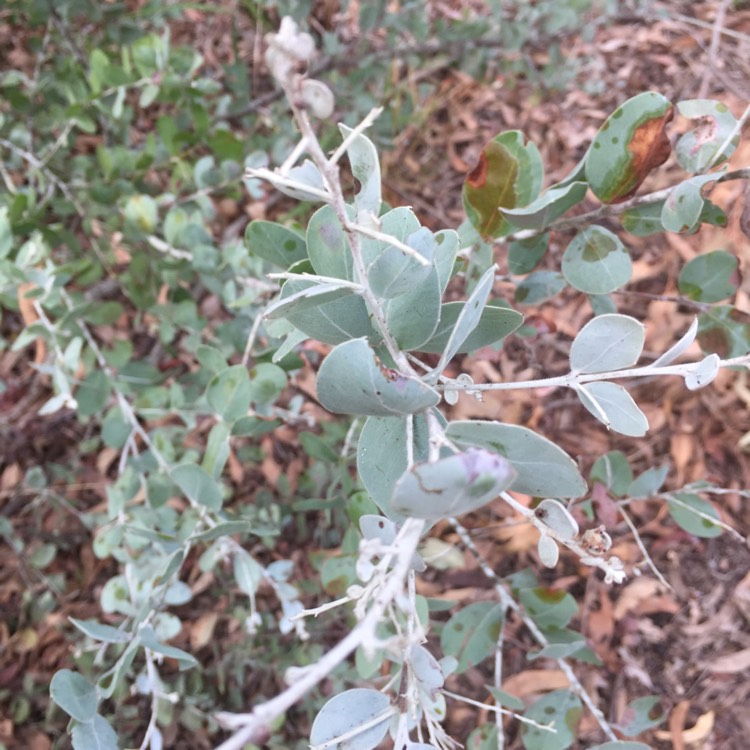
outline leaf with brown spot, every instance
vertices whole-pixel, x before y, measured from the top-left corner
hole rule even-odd
[[[594,194],[604,203],[614,203],[624,201],[633,195],[651,171],[665,162],[669,156],[671,148],[666,132],[666,126],[674,117],[674,108],[664,96],[655,92],[645,92],[628,100],[611,115],[598,131],[586,156],[585,168],[586,178]]]
[[[500,133],[484,147],[477,164],[467,176],[462,193],[463,202],[467,217],[476,230],[486,239],[498,237],[511,231],[512,226],[499,210],[528,206],[539,195],[543,179],[543,166],[539,150],[532,142],[528,142],[520,131],[513,130]]]
[[[515,207],[517,199],[515,184],[518,171],[518,164],[505,147],[495,141],[491,141],[484,147],[477,164],[468,175],[463,188],[463,199],[466,212],[472,223],[482,236],[486,238],[498,236],[505,222],[504,218],[499,209]]]

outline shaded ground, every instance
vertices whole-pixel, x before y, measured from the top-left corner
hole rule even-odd
[[[626,97],[653,88],[673,100],[706,96],[723,100],[737,116],[750,98],[750,10],[727,10],[723,25],[729,31],[712,50],[712,28],[721,2],[659,4],[666,17],[658,21],[633,14],[599,32],[594,43],[571,40],[570,55],[580,56],[602,87],[595,95],[579,89],[566,94],[543,93],[499,79],[486,86],[448,69],[431,72],[439,93],[428,102],[426,119],[404,131],[385,161],[384,178],[391,204],[413,205],[426,224],[457,226],[463,217],[459,198],[463,179],[485,141],[502,129],[519,128],[540,147],[550,183],[574,166],[604,118]],[[606,667],[578,670],[584,683],[618,721],[628,700],[650,693],[660,694],[670,721],[649,738],[657,748],[741,749],[750,735],[750,680],[750,552],[728,534],[714,540],[698,540],[676,529],[659,503],[632,504],[629,509],[648,551],[675,591],[662,590],[648,572],[619,588],[606,587],[589,569],[576,567],[570,559],[554,574],[555,586],[571,591],[583,604],[580,623]],[[95,461],[76,449],[89,433],[66,413],[43,419],[33,415],[49,395],[38,379],[27,379],[33,351],[0,354],[0,375],[11,387],[0,396],[0,510],[22,540],[53,538],[63,549],[49,575],[40,574],[8,544],[0,548],[0,707],[9,705],[12,692],[30,694],[29,722],[0,714],[0,738],[9,737],[10,747],[47,748],[51,744],[43,721],[47,680],[56,669],[69,665],[70,643],[66,617],[96,617],[99,589],[115,566],[95,559],[79,515],[100,503],[116,456],[102,455]],[[461,401],[455,415],[479,416],[528,425],[564,446],[586,471],[598,456],[610,449],[622,450],[637,470],[670,462],[669,487],[706,477],[727,489],[750,487],[750,461],[737,444],[750,429],[750,379],[724,371],[712,387],[691,394],[676,380],[634,385],[632,393],[649,418],[652,429],[643,441],[609,436],[567,393],[530,391],[488,397],[483,405]],[[661,353],[688,327],[694,311],[662,297],[675,294],[678,269],[697,253],[722,246],[737,254],[745,274],[750,264],[750,244],[738,227],[744,184],[735,182],[717,186],[712,200],[726,208],[730,222],[724,233],[708,227],[695,236],[626,237],[635,261],[634,280],[622,296],[620,312],[630,313],[647,323],[647,352]],[[502,353],[465,363],[475,379],[523,379],[564,371],[567,342],[591,312],[573,296],[561,297],[528,314],[542,317],[549,331],[532,344],[510,341]],[[501,574],[535,562],[535,534],[504,528],[502,507],[467,519],[481,549]],[[201,596],[211,582],[200,583],[196,570],[191,582],[200,597],[186,619],[202,662],[219,672],[221,657],[196,635],[211,619],[227,650],[243,636],[225,614],[230,603]],[[512,627],[506,657],[509,691],[524,698],[559,682],[559,673],[530,670],[524,656],[529,640],[522,627]],[[302,458],[295,430],[283,428],[263,445],[270,460],[241,478],[275,483],[280,472],[299,473]],[[423,592],[465,602],[492,596],[487,583],[470,562],[468,571],[435,575],[423,583]],[[194,17],[175,33],[193,34],[198,23],[206,56],[232,54],[223,42],[227,17]],[[69,470],[41,494],[20,491],[20,479],[29,468],[54,461]],[[720,499],[722,518],[746,537],[750,531],[746,500],[731,492]],[[642,558],[633,536],[623,523],[615,528],[616,553],[631,564]],[[451,712],[449,724],[459,738],[486,716],[462,706]],[[659,189],[679,179],[680,171],[671,162],[640,190]],[[245,686],[249,695],[273,693],[273,678],[260,675]],[[198,731],[189,739],[172,737],[173,747],[208,747],[212,740]],[[472,692],[488,680],[478,669],[464,675],[458,688]],[[585,716],[581,725],[581,748],[599,738],[592,720]],[[569,237],[558,235],[545,262],[554,268]],[[64,572],[79,585],[71,594],[57,590],[55,572]],[[731,160],[732,167],[750,165],[750,145],[744,144]],[[734,304],[749,313],[750,287],[745,281]],[[48,611],[35,625],[18,613]],[[510,748],[520,747],[515,724],[509,723]],[[310,393],[311,372],[305,372],[300,388]],[[6,315],[2,325],[11,329],[21,323]],[[308,547],[295,553],[304,569]],[[500,250],[496,256],[502,273],[506,262]],[[293,550],[301,540],[284,540]],[[534,50],[540,64],[546,51]],[[137,712],[123,720],[138,722]]]

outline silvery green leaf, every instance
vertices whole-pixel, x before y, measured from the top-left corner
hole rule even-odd
[[[300,165],[294,167],[285,175],[287,179],[300,183],[300,187],[293,187],[276,184],[276,188],[282,193],[297,200],[315,202],[320,202],[322,199],[321,192],[326,193],[328,192],[323,179],[317,167],[310,160],[306,160]],[[307,191],[304,186],[308,186],[314,190]]]
[[[315,79],[306,78],[301,82],[300,89],[300,95],[306,109],[315,117],[321,119],[326,119],[332,116],[335,106],[335,100],[332,91],[323,83]]]
[[[576,391],[584,407],[608,428],[625,435],[640,437],[648,431],[648,421],[646,417],[623,387],[617,384],[609,382],[593,382],[585,385],[578,385]]]
[[[366,212],[376,217],[380,214],[381,200],[381,177],[379,161],[377,151],[372,141],[363,134],[359,134],[349,142],[346,149],[352,173],[355,178],[360,184],[360,188],[355,197],[355,205],[358,215]],[[339,129],[345,139],[353,130],[344,124],[339,124]]]
[[[507,308],[488,305],[482,310],[479,321],[476,326],[459,347],[456,353],[467,353],[498,342],[517,329],[523,323],[523,316],[514,310]],[[420,346],[420,351],[439,354],[444,351],[460,314],[465,306],[465,302],[448,302],[441,305],[440,320],[436,330],[428,342]]]
[[[694,99],[679,102],[677,106],[680,114],[697,122],[697,127],[683,134],[675,146],[675,154],[680,165],[687,171],[693,173],[702,172],[712,163],[730,135],[735,129],[737,121],[725,104],[717,101],[705,99]],[[720,163],[732,155],[739,139],[739,132],[716,162]]]
[[[551,187],[545,191],[535,200],[525,207],[509,209],[501,208],[501,212],[514,225],[523,229],[540,229],[546,226],[579,202],[583,200],[588,187],[585,182],[575,181],[559,187]]]
[[[698,329],[698,319],[694,318],[687,332],[670,348],[653,362],[652,367],[658,367],[665,366],[670,364],[685,352],[695,340]]]
[[[444,685],[444,676],[438,662],[427,649],[420,645],[413,645],[409,653],[409,658],[413,671],[415,677],[421,689],[431,696]]]
[[[427,461],[414,464],[396,483],[392,503],[395,510],[405,516],[421,518],[433,521],[469,512],[485,504],[510,485],[516,474],[510,463],[500,456],[484,449],[470,448],[465,451],[432,462]]]
[[[360,435],[357,456],[357,469],[361,480],[373,500],[388,518],[397,521],[402,521],[406,518],[394,510],[391,504],[395,483],[407,469],[409,455],[415,462],[427,459],[429,447],[429,432],[426,419],[422,414],[408,417],[371,417],[367,419]],[[407,420],[412,420],[412,428],[410,432],[407,428]],[[407,446],[407,441],[410,434],[412,445]]]
[[[323,304],[352,295],[358,291],[349,284],[338,284],[334,282],[326,283],[319,283],[313,282],[310,286],[300,291],[278,300],[267,307],[264,314],[265,318],[272,319],[286,317],[290,314],[300,313],[310,308],[317,307]]]
[[[572,540],[579,534],[579,528],[577,522],[563,504],[556,500],[552,499],[544,499],[538,504],[534,510],[535,516],[556,533],[561,540]]]
[[[96,714],[98,703],[96,688],[82,675],[67,669],[56,671],[50,683],[50,696],[54,702],[76,721],[83,722],[90,722]]]
[[[559,560],[559,548],[557,542],[552,538],[543,533],[540,537],[538,544],[538,552],[540,560],[545,567],[554,568]]]
[[[384,244],[385,248],[368,268],[368,281],[374,294],[383,299],[395,298],[412,290],[426,279],[433,269],[432,264],[437,246],[434,236],[427,227],[421,227],[406,238],[404,244],[416,251],[429,265],[424,265],[396,246]]]
[[[306,240],[309,259],[317,275],[350,280],[354,279],[353,261],[349,244],[345,231],[332,206],[324,205],[315,212],[309,221],[306,234]],[[347,205],[347,213],[350,219],[354,219],[354,209]]]
[[[561,265],[561,269],[567,281],[575,288],[588,294],[600,295],[609,293],[624,286],[630,279],[632,272],[632,261],[628,251],[620,239],[613,233],[602,227],[594,225],[586,227],[576,234],[564,252]]]
[[[420,223],[413,210],[408,207],[399,207],[389,211],[379,218],[379,232],[405,243],[407,238],[420,229]],[[363,235],[360,241],[363,260],[368,269],[377,258],[391,246],[383,241],[374,239]]]
[[[436,232],[434,236],[437,244],[437,249],[435,255],[435,263],[438,273],[442,297],[452,276],[459,245],[459,238],[458,233],[454,230],[448,229]]]
[[[446,428],[446,436],[460,446],[478,446],[486,448],[506,458],[518,473],[509,488],[531,496],[579,497],[586,492],[587,486],[574,461],[554,443],[525,427],[488,421],[453,421]]]
[[[158,641],[154,630],[150,625],[145,625],[140,628],[138,632],[138,637],[142,645],[154,652],[175,660],[178,662],[178,667],[180,671],[198,666],[198,661],[189,653],[181,649],[162,643]]]
[[[606,314],[595,317],[584,326],[573,341],[570,351],[570,363],[572,372],[592,373],[612,371],[629,367],[637,362],[644,345],[644,326],[632,317],[616,314]]]
[[[718,374],[720,369],[720,359],[718,354],[714,353],[707,356],[684,376],[685,384],[689,390],[696,390],[706,386],[712,382]]]
[[[487,269],[479,280],[473,292],[460,312],[451,332],[449,339],[437,365],[434,370],[435,373],[441,373],[471,333],[478,325],[487,300],[494,284],[496,267],[493,265]]]
[[[666,230],[674,232],[684,232],[691,231],[698,225],[704,202],[702,190],[707,184],[717,181],[721,176],[722,172],[716,172],[704,175],[698,175],[682,182],[673,188],[665,202],[661,216],[661,222]]]
[[[90,722],[76,724],[71,730],[71,741],[74,750],[118,750],[119,742],[117,734],[105,718],[97,713]]]
[[[126,643],[132,641],[132,634],[114,627],[91,620],[80,620],[69,616],[70,622],[77,628],[90,637],[96,640],[109,643]]]
[[[365,339],[359,338],[340,344],[332,350],[323,362],[318,372],[317,383],[318,398],[324,407],[334,413],[380,416],[392,416],[414,414],[435,405],[440,401],[439,393],[414,376],[402,374],[383,365]]]
[[[382,741],[387,731],[392,712],[388,696],[376,690],[364,688],[355,688],[339,694],[330,699],[317,714],[311,728],[310,742],[313,747],[323,745],[349,750],[372,750]],[[375,720],[379,715],[383,715],[383,720],[363,731],[355,734],[356,729]],[[337,743],[332,741],[345,734],[349,737],[345,742]]]
[[[286,319],[306,336],[328,344],[338,344],[353,338],[375,336],[365,303],[359,295],[349,295],[301,311],[295,308],[286,311]],[[302,277],[287,280],[282,289],[281,298],[283,300],[309,288],[316,284]]]
[[[408,351],[418,349],[431,338],[439,323],[441,296],[437,271],[434,266],[427,269],[427,276],[408,292],[385,302],[383,306],[388,328],[401,349]]]

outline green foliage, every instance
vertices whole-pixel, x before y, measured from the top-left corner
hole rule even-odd
[[[495,44],[516,49],[574,28],[592,3],[522,3],[487,19],[427,20],[416,2],[394,15],[387,3],[362,3],[357,54],[333,32],[320,31],[329,83],[342,85],[337,106],[351,124],[372,105],[389,98],[393,108],[375,126],[375,141],[345,125],[323,130],[324,144],[340,135],[356,186],[340,199],[319,155],[289,166],[277,188],[292,198],[325,204],[303,222],[255,220],[243,231],[221,220],[217,205],[238,216],[245,187],[256,201],[265,196],[259,179],[279,180],[265,165],[286,162],[297,132],[284,116],[270,133],[249,97],[250,81],[241,63],[225,63],[218,75],[191,45],[174,43],[171,23],[183,9],[153,1],[131,14],[125,5],[82,0],[59,7],[41,1],[9,6],[11,22],[28,26],[39,56],[34,70],[1,72],[0,147],[8,192],[0,197],[0,306],[26,323],[0,341],[17,352],[35,343],[47,355],[36,366],[51,386],[40,417],[72,413],[86,431],[78,459],[82,465],[113,456],[105,500],[76,514],[92,533],[94,556],[114,563],[100,593],[101,618],[70,620],[82,645],[72,663],[53,677],[49,696],[68,717],[75,750],[159,743],[172,724],[216,733],[215,709],[246,710],[248,677],[282,691],[279,675],[289,666],[317,667],[325,628],[302,620],[303,601],[324,594],[356,602],[356,619],[378,614],[354,645],[359,676],[390,678],[383,690],[347,687],[355,672],[328,673],[334,698],[314,697],[310,741],[359,748],[375,748],[391,727],[413,749],[445,748],[446,677],[489,662],[501,642],[508,610],[515,607],[539,641],[528,659],[597,659],[571,624],[578,608],[571,594],[543,585],[530,570],[495,580],[500,600],[473,602],[435,619],[439,607],[402,586],[432,559],[418,544],[428,526],[474,512],[500,496],[540,531],[539,558],[553,568],[564,546],[615,582],[624,579],[621,561],[584,547],[566,501],[583,497],[588,489],[578,465],[561,447],[526,427],[493,421],[450,421],[442,406],[487,390],[461,372],[463,356],[529,331],[510,302],[533,306],[559,293],[585,293],[599,313],[572,338],[568,374],[512,387],[571,387],[585,408],[611,431],[643,436],[648,421],[617,377],[674,373],[693,389],[709,384],[726,357],[746,355],[750,328],[727,303],[737,290],[737,260],[727,250],[707,253],[686,264],[679,275],[679,293],[702,308],[695,326],[653,364],[641,365],[644,326],[608,305],[632,277],[630,250],[617,234],[595,223],[578,227],[557,268],[535,270],[547,252],[551,229],[591,191],[607,207],[627,199],[661,162],[672,103],[651,91],[625,102],[602,126],[582,163],[564,180],[545,189],[541,152],[517,130],[502,132],[488,144],[462,190],[468,224],[432,231],[407,207],[383,205],[377,142],[413,113],[412,105],[383,73],[400,44],[407,68],[434,51],[453,61],[470,48],[477,71]],[[677,143],[678,162],[690,174],[665,199],[613,213],[632,234],[697,230],[702,223],[721,224],[723,214],[703,195],[722,174],[711,170],[734,150],[734,117],[711,101],[677,103],[686,118],[710,118],[716,133],[707,138],[703,119]],[[665,503],[673,522],[690,535],[712,538],[723,531],[718,512],[700,487],[666,492],[667,467],[650,468],[634,478],[624,454],[613,452],[598,460],[589,474],[618,500],[652,497]],[[528,750],[563,750],[574,742],[582,703],[571,691],[554,691],[528,707],[494,687],[493,699],[543,726],[522,724],[521,737]],[[209,666],[189,650],[184,623],[199,596],[189,570],[210,578],[238,638]],[[263,470],[263,437],[285,423],[297,426],[304,466],[296,484],[282,472],[271,490],[241,472]],[[289,386],[311,362],[317,369],[317,398],[325,410],[360,420],[314,424]],[[286,534],[342,552],[314,560],[315,580],[302,579]],[[651,697],[632,704],[621,729],[629,737],[659,724]],[[491,241],[501,238],[508,247],[511,299],[497,298]],[[133,695],[148,697],[153,713],[145,739],[119,719],[136,706]],[[49,466],[26,474],[24,489],[47,498],[49,476],[74,477],[71,467]],[[57,541],[34,545],[27,556],[34,570],[45,571],[61,551]],[[315,113],[328,106],[323,83],[305,78],[303,103]],[[671,365],[697,338],[709,356],[697,363]],[[497,727],[477,728],[468,747],[497,745]],[[434,745],[409,740],[414,720],[427,723]],[[273,716],[270,747],[289,747],[291,741]],[[390,688],[404,683],[409,716],[391,700]],[[245,9],[264,21],[274,17],[270,2]],[[18,551],[25,546],[8,522],[1,534]],[[542,500],[530,510],[513,498],[513,491]],[[428,631],[438,632],[443,659],[432,654]],[[307,338],[331,347],[300,351]],[[211,629],[203,645],[223,648]],[[364,43],[385,38],[389,53]],[[531,77],[540,71],[503,60]],[[53,604],[33,602],[39,617]],[[304,649],[296,644],[311,635],[316,644]],[[327,523],[307,525],[313,512]],[[310,9],[292,2],[299,18]]]

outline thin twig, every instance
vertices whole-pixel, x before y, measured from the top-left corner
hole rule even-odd
[[[549,645],[549,641],[536,624],[516,601],[510,593],[504,580],[500,578],[486,561],[466,530],[456,519],[450,518],[450,522],[461,538],[462,542],[475,558],[482,570],[493,583],[501,604],[506,610],[510,609],[519,616],[536,641],[540,646],[545,647]],[[556,658],[556,662],[565,675],[572,688],[585,704],[608,739],[616,742],[617,737],[603,713],[594,702],[566,660],[562,658]]]
[[[629,515],[622,506],[618,506],[618,511],[623,518],[633,534],[636,543],[648,566],[662,585],[669,590],[675,590],[667,581],[658,569],[648,552],[636,527]]]

